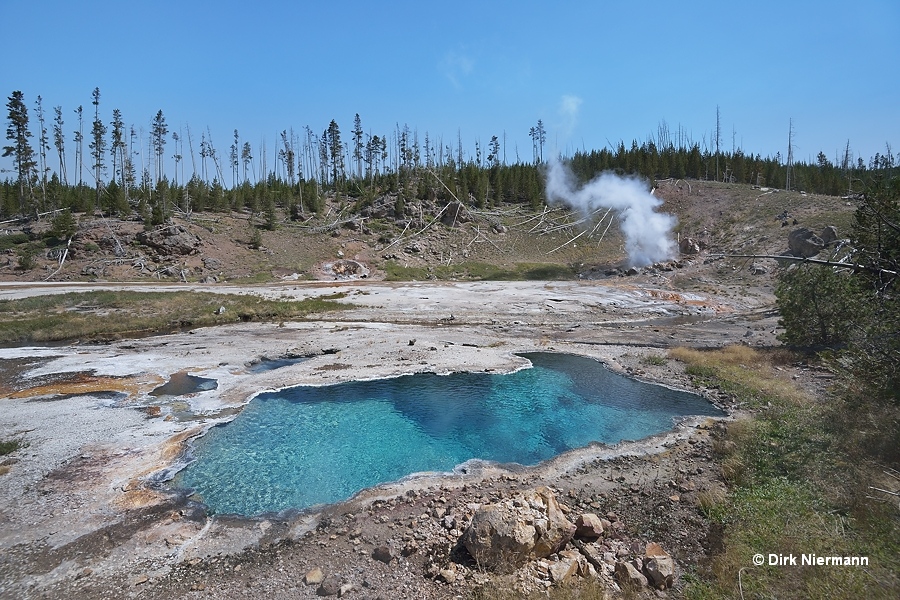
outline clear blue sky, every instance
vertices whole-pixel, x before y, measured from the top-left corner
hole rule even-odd
[[[541,118],[547,127],[548,146],[566,153],[647,137],[664,119],[673,131],[681,126],[698,142],[711,141],[719,106],[723,148],[770,155],[786,152],[789,118],[794,120],[796,158],[813,161],[820,149],[833,160],[849,140],[854,154],[867,160],[889,142],[900,150],[900,4],[897,0],[712,2],[486,1],[424,2],[274,1],[0,1],[5,52],[0,60],[0,91],[5,101],[14,89],[24,92],[35,135],[34,101],[40,94],[49,119],[53,106],[62,105],[70,145],[76,124],[74,109],[83,104],[90,130],[92,88],[101,89],[101,118],[109,124],[113,108],[121,109],[126,124],[149,131],[151,118],[162,108],[171,132],[189,124],[196,140],[208,126],[220,155],[227,155],[234,128],[256,147],[265,137],[272,153],[277,132],[293,127],[298,133],[307,125],[320,134],[334,118],[348,143],[356,112],[368,134],[389,135],[399,123],[455,146],[458,131],[468,154],[473,156],[476,139],[485,147],[493,134],[506,138],[506,160],[531,160],[529,129]]]

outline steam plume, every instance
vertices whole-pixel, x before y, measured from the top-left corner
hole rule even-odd
[[[619,218],[620,228],[625,237],[625,246],[630,266],[643,266],[674,258],[676,246],[671,234],[676,221],[674,216],[654,211],[663,203],[648,191],[643,183],[635,178],[623,178],[607,171],[581,187],[576,188],[575,179],[569,168],[559,161],[555,160],[550,162],[547,175],[546,193],[549,203],[561,203],[578,210],[587,215],[601,208],[612,209]]]

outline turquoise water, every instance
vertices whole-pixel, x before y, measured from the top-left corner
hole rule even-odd
[[[375,381],[353,382],[321,387],[300,386],[258,396],[232,422],[212,429],[195,443],[195,460],[175,478],[176,486],[194,489],[213,512],[250,515],[342,501],[362,489],[424,471],[447,471],[472,458],[530,465],[596,441],[612,444],[625,439],[638,439],[671,429],[678,416],[723,414],[700,396],[640,382],[614,373],[592,359],[562,354],[522,353],[534,366],[511,374],[459,373],[446,376],[419,374]]]

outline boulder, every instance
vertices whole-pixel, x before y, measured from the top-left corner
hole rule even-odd
[[[440,580],[448,584],[451,584],[455,582],[457,578],[457,574],[455,570],[447,568],[448,569],[440,569],[438,576]]]
[[[804,258],[810,258],[817,255],[824,248],[825,242],[811,230],[807,228],[799,228],[790,232],[788,240],[789,248],[793,256]]]
[[[837,230],[835,226],[826,226],[823,230],[821,236],[820,236],[825,245],[830,244],[838,239]]]
[[[651,585],[658,589],[663,590],[671,586],[674,580],[674,560],[670,557],[657,557],[645,562],[643,571]]]
[[[372,557],[377,560],[386,564],[389,564],[394,557],[391,549],[387,546],[378,546],[373,550]]]
[[[575,522],[576,528],[575,537],[589,541],[595,540],[602,536],[604,530],[600,517],[592,513],[585,513],[578,516]]]
[[[385,196],[375,200],[372,204],[361,209],[360,216],[378,219],[383,219],[393,217],[395,212],[395,208],[396,198],[392,196]]]
[[[751,274],[756,275],[763,275],[767,273],[767,269],[761,265],[755,263],[750,266],[748,270]]]
[[[578,572],[579,560],[568,557],[563,557],[558,561],[550,563],[548,568],[551,581],[557,584],[562,583]]]
[[[321,568],[315,567],[306,573],[304,578],[304,582],[308,585],[317,585],[321,584],[324,579],[324,574]]]
[[[224,266],[221,260],[211,257],[204,257],[201,259],[205,268],[212,270],[221,270]]]
[[[453,226],[462,223],[468,222],[470,219],[465,208],[461,203],[454,201],[449,204],[445,210],[441,213],[440,220],[444,225]]]
[[[673,584],[675,570],[674,561],[670,555],[658,544],[652,542],[646,545],[643,563],[643,572],[646,576],[650,585],[660,590],[664,590]]]
[[[462,543],[479,565],[494,570],[508,570],[520,566],[529,559],[546,557],[562,549],[571,539],[577,527],[566,518],[552,492],[546,486],[534,490],[521,493],[501,502],[481,506],[476,510],[471,523],[462,536]]]
[[[688,255],[692,255],[699,254],[701,250],[699,242],[693,238],[687,237],[681,240],[679,244],[679,249],[682,254]]]
[[[321,596],[335,596],[339,594],[341,590],[341,580],[336,576],[332,575],[325,578],[316,590],[316,595]]]
[[[145,231],[138,234],[137,238],[140,243],[151,247],[161,254],[193,255],[198,253],[201,242],[199,237],[187,231],[183,226],[176,225],[162,226],[150,231]]]
[[[647,578],[631,564],[627,562],[616,562],[614,570],[614,577],[621,587],[634,590],[646,588],[648,584]]]

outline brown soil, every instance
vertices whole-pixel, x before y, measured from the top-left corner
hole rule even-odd
[[[327,266],[342,258],[359,262],[369,270],[368,279],[382,279],[387,265],[423,269],[423,279],[441,265],[484,263],[508,269],[521,264],[554,264],[573,268],[582,279],[603,278],[609,269],[623,265],[622,238],[615,225],[602,237],[603,229],[566,244],[582,231],[581,226],[561,227],[578,219],[579,215],[557,208],[540,217],[515,204],[472,214],[469,221],[448,226],[432,219],[443,207],[425,202],[404,220],[334,219],[347,200],[330,200],[325,214],[301,224],[284,219],[274,231],[262,230],[263,246],[251,249],[251,231],[261,223],[247,214],[203,214],[173,221],[201,239],[197,253],[187,255],[167,254],[139,243],[136,236],[144,229],[140,222],[80,215],[79,228],[62,268],[58,270],[60,246],[37,257],[36,268],[20,272],[12,249],[0,264],[0,281],[177,281],[246,283],[303,279],[339,279]],[[854,208],[840,198],[754,188],[743,185],[667,180],[654,192],[665,201],[660,210],[678,216],[677,236],[698,239],[706,249],[699,257],[685,257],[689,266],[705,266],[676,273],[650,269],[640,277],[665,284],[676,290],[720,290],[734,286],[768,287],[772,279],[751,268],[756,261],[769,274],[775,270],[772,261],[709,258],[715,254],[779,254],[787,249],[787,231],[800,225],[817,231],[827,225],[837,225],[839,235],[845,234]],[[50,227],[46,221],[9,229],[12,234],[23,227],[37,236]],[[790,226],[782,227],[784,214]]]

